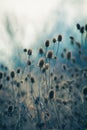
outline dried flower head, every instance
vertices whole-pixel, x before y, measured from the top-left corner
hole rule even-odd
[[[50,43],[49,40],[46,40],[45,45],[45,47],[49,47]]]
[[[10,76],[7,76],[6,79],[8,81],[10,81]]]
[[[54,56],[54,59],[57,60],[57,56]]]
[[[46,72],[46,68],[45,65],[42,69],[42,73],[45,73]]]
[[[0,73],[0,79],[4,78],[3,77],[3,73],[1,71]]]
[[[28,67],[29,66],[31,65],[31,61],[29,59],[27,62]]]
[[[72,52],[68,51],[66,56],[69,61],[71,58],[71,53]]]
[[[26,48],[22,51],[27,52],[27,49]]]
[[[52,59],[53,55],[53,51],[49,50],[48,49],[47,56],[48,59]]]
[[[13,112],[13,106],[11,104],[8,108],[8,112],[10,113]]]
[[[67,68],[66,64],[63,64],[62,66],[63,70],[66,70]]]
[[[2,89],[3,85],[3,84],[0,83],[0,91]]]
[[[84,27],[83,25],[80,29],[81,34],[85,33],[84,32]]]
[[[80,29],[80,24],[78,23],[77,22],[76,26],[79,31]]]
[[[20,72],[20,68],[17,69],[17,74],[21,73]]]
[[[32,49],[28,49],[28,55],[31,56],[32,54]]]
[[[49,99],[53,99],[54,97],[54,90],[51,90],[49,93]]]
[[[35,78],[31,76],[30,80],[32,84],[35,83]]]
[[[54,79],[54,81],[57,81],[57,76],[55,74]]]
[[[41,69],[44,65],[45,61],[45,59],[44,58],[40,58],[38,64]]]
[[[85,31],[87,31],[87,23],[85,26]]]
[[[11,78],[14,78],[15,76],[15,72],[13,71],[12,70],[10,74]]]
[[[39,48],[39,53],[41,56],[44,52],[43,48]]]
[[[55,87],[56,91],[60,90],[59,89],[59,87],[58,83]]]
[[[57,39],[53,38],[53,43],[56,43],[56,40]]]
[[[58,42],[61,42],[62,40],[62,35],[58,35]]]
[[[20,82],[16,82],[16,85],[19,89],[20,85]]]
[[[86,97],[87,93],[87,88],[86,86],[83,90],[83,93]]]

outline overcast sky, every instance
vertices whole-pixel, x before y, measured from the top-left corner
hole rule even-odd
[[[14,48],[16,49],[17,46],[30,47],[38,45],[36,44],[42,42],[48,38],[49,37],[56,35],[58,33],[56,28],[59,26],[59,30],[63,30],[63,33],[67,33],[66,30],[66,28],[68,28],[72,26],[74,27],[74,24],[77,22],[87,23],[87,18],[86,20],[87,14],[86,8],[87,6],[87,0],[43,0],[0,0],[0,59],[4,62],[7,58],[9,62],[9,60],[12,54]],[[64,23],[64,27],[63,25]]]

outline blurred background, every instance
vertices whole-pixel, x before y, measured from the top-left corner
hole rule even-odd
[[[14,65],[14,60],[17,59],[19,51],[26,47],[29,48],[34,48],[35,52],[40,45],[44,44],[44,42],[47,39],[51,40],[52,37],[57,37],[57,35],[61,33],[63,36],[63,44],[67,44],[68,38],[68,37],[70,34],[74,36],[76,36],[77,35],[77,39],[79,39],[80,35],[78,35],[77,34],[77,31],[75,27],[76,23],[80,23],[82,25],[86,23],[87,23],[87,9],[86,11],[87,0],[65,0],[67,1],[61,0],[14,0],[0,0],[0,62],[10,66]]]

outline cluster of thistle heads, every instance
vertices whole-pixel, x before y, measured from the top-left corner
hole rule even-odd
[[[80,24],[76,24],[77,29],[81,34],[81,39],[82,40],[78,41],[73,37],[75,36],[69,36],[70,39],[69,46],[73,47],[69,50],[68,47],[63,47],[63,37],[60,33],[57,37],[58,38],[53,38],[52,41],[48,40],[46,40],[44,44],[38,49],[38,54],[35,58],[34,60],[33,56],[34,56],[32,49],[23,48],[25,49],[23,49],[25,66],[23,68],[20,66],[14,70],[9,70],[11,69],[3,65],[0,65],[0,95],[1,95],[4,91],[4,93],[7,97],[10,103],[8,103],[6,110],[6,111],[0,107],[0,116],[2,116],[2,120],[0,119],[2,123],[2,127],[4,123],[4,125],[11,126],[11,122],[7,124],[5,124],[4,120],[4,116],[9,117],[8,120],[12,119],[13,118],[17,118],[14,122],[15,130],[17,127],[22,130],[21,125],[25,122],[27,122],[31,120],[31,124],[35,125],[34,129],[42,129],[55,128],[61,130],[71,129],[71,122],[75,119],[77,124],[74,124],[76,128],[74,130],[78,128],[80,130],[84,127],[83,122],[82,123],[80,127],[77,120],[80,120],[79,116],[77,117],[76,113],[78,111],[78,114],[83,115],[82,111],[78,110],[79,108],[83,106],[85,109],[84,104],[87,100],[87,66],[87,49],[86,51],[87,43],[87,24],[84,26],[80,26]],[[70,125],[68,121],[68,120],[71,116],[72,118]],[[64,114],[63,115],[62,119],[59,115],[59,112],[60,113]],[[0,105],[1,103],[1,99],[2,101],[1,96],[0,97]],[[24,114],[22,113],[27,113],[23,116],[20,116]],[[78,107],[76,112],[75,107]],[[84,121],[85,119],[85,113],[84,115]],[[51,126],[52,122],[54,122],[53,125],[52,124]],[[29,115],[29,118],[26,117]],[[64,120],[64,122],[61,121]]]

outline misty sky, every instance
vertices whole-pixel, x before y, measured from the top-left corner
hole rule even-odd
[[[87,5],[87,0],[0,0],[0,60],[3,62],[7,61],[5,62],[9,63],[9,60],[12,58],[13,50],[15,50],[19,47],[36,47],[38,43],[39,44],[42,44],[46,39],[50,39],[55,36],[56,37],[58,33],[62,33],[66,36],[70,31],[74,32],[73,28],[77,22],[81,22],[79,23],[83,24],[87,23],[87,13],[86,9]]]

